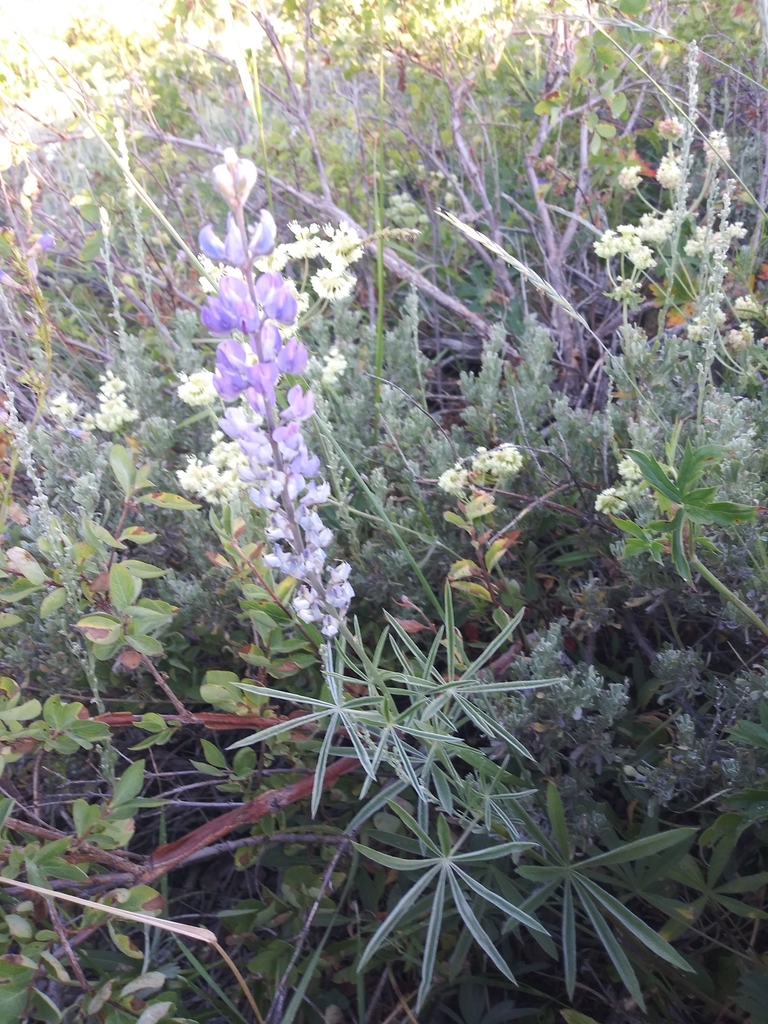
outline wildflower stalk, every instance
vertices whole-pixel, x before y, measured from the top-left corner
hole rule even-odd
[[[300,424],[315,413],[315,396],[298,382],[287,390],[285,407],[278,406],[276,391],[281,374],[297,378],[307,369],[308,352],[295,336],[285,340],[280,328],[286,333],[296,325],[299,303],[291,285],[276,272],[267,271],[256,280],[253,271],[256,261],[274,253],[277,226],[269,211],[261,210],[259,224],[249,232],[245,220],[245,203],[256,181],[256,167],[229,148],[213,172],[214,183],[231,208],[225,241],[218,238],[209,223],[199,234],[202,251],[236,269],[238,277],[226,272],[219,282],[217,298],[209,298],[200,318],[213,334],[225,335],[237,330],[246,344],[229,337],[219,344],[213,386],[225,403],[245,397],[247,408],[229,408],[219,424],[224,433],[236,441],[248,464],[239,470],[242,480],[255,483],[248,493],[256,507],[266,511],[266,536],[273,546],[264,557],[265,564],[302,583],[292,602],[299,621],[318,624],[322,633],[330,638],[339,633],[353,592],[347,580],[351,568],[345,563],[331,568],[325,582],[326,550],[333,536],[314,508],[330,498],[329,484],[317,481],[321,464],[319,458],[308,451]],[[341,246],[350,240],[344,234]]]

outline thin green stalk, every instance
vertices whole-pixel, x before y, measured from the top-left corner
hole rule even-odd
[[[384,99],[385,77],[384,52],[384,15],[383,0],[378,0],[379,44],[379,114],[378,133],[374,157],[374,201],[377,242],[376,275],[377,302],[376,353],[374,392],[373,440],[375,445],[378,434],[378,412],[381,399],[381,378],[383,374],[384,350],[384,241],[383,237],[384,217],[383,179],[384,169]]]
[[[720,580],[697,558],[693,556],[690,560],[691,567],[697,570],[704,579],[720,593],[722,597],[739,609],[764,635],[768,636],[768,624],[764,623],[754,611],[750,608]]]

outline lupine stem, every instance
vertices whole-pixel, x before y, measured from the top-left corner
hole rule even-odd
[[[743,615],[765,635],[768,636],[768,624],[764,623],[757,614],[736,595],[696,557],[691,557],[690,561],[691,567],[697,570],[703,578],[729,602],[739,609]]]

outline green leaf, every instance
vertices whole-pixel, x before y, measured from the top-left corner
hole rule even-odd
[[[142,1012],[136,1021],[136,1024],[157,1024],[171,1012],[174,1008],[174,1004],[169,1001],[164,1001],[147,1006]]]
[[[40,716],[43,707],[35,697],[17,706],[4,709],[0,712],[0,721],[5,722],[16,722],[29,721]]]
[[[577,870],[610,864],[617,864],[652,856],[675,845],[691,841],[696,832],[696,828],[681,828],[664,832],[624,844],[614,850],[590,858],[579,863]]]
[[[422,892],[425,890],[441,869],[438,864],[429,870],[409,888],[390,912],[383,923],[377,930],[370,940],[358,963],[357,968],[359,972],[385,941],[406,913],[413,908]]]
[[[121,622],[113,616],[100,613],[85,616],[75,625],[93,644],[108,645],[116,643],[123,635]]]
[[[618,900],[592,881],[579,875],[578,885],[588,890],[590,894],[607,911],[631,934],[655,954],[681,970],[690,972],[695,969],[667,942],[661,936]]]
[[[153,657],[163,654],[164,650],[163,645],[155,638],[146,634],[127,634],[125,637],[127,644],[139,653],[148,657]]]
[[[132,493],[136,472],[132,457],[128,450],[119,444],[114,444],[110,450],[109,461],[116,479],[123,491],[126,498]]]
[[[140,503],[144,503],[168,509],[181,510],[196,510],[202,507],[178,495],[166,492],[153,492],[136,499]]]
[[[691,578],[691,573],[690,564],[685,552],[685,538],[684,534],[685,518],[685,514],[681,508],[677,512],[673,521],[673,528],[671,540],[671,548],[672,558],[679,574],[686,582],[690,582]]]
[[[17,625],[23,621],[23,617],[14,613],[4,612],[0,612],[0,629],[8,628]]]
[[[141,583],[133,577],[127,568],[120,563],[116,562],[111,567],[109,575],[109,586],[110,600],[113,607],[119,611],[124,611],[136,601],[141,590]]]
[[[89,520],[84,520],[82,526],[83,538],[93,547],[97,550],[103,546],[123,550],[124,546],[119,540],[115,539],[109,531],[101,525]]]
[[[48,1024],[59,1024],[62,1020],[62,1016],[60,1011],[48,995],[47,995],[34,986],[31,991],[31,999],[33,1007],[33,1017]]]
[[[486,887],[462,869],[455,866],[452,869],[457,877],[461,878],[470,889],[504,913],[511,919],[527,928],[533,932],[548,935],[548,930],[534,918],[501,896]]]
[[[354,844],[356,849],[367,858],[392,870],[408,872],[420,870],[426,867],[432,867],[440,862],[439,858],[431,858],[427,859],[417,858],[406,859],[393,856],[360,844]]]
[[[201,738],[201,743],[206,761],[210,765],[223,769],[227,769],[227,760],[223,753],[211,742]]]
[[[63,587],[57,587],[46,594],[41,603],[39,613],[41,619],[45,618],[57,610],[66,605],[68,598],[67,590]]]
[[[655,489],[671,501],[681,505],[684,499],[678,488],[674,486],[655,458],[647,456],[637,450],[628,450],[627,454],[640,468],[646,481]]]
[[[566,877],[563,895],[561,937],[566,988],[570,1000],[572,1000],[575,992],[577,963],[575,917],[571,879]]]
[[[561,1009],[560,1013],[566,1024],[599,1024],[594,1018],[572,1009]],[[647,0],[640,0],[644,4]]]
[[[566,864],[570,862],[570,846],[564,810],[561,798],[556,786],[550,782],[547,787],[547,810],[554,835],[557,840],[563,860]]]
[[[580,898],[595,931],[619,974],[621,979],[635,1001],[644,1013],[645,1005],[637,977],[626,955],[613,934],[609,926],[590,897],[588,892],[583,890],[580,879],[574,876],[574,882],[579,892]]]
[[[0,589],[0,601],[11,603],[22,600],[34,593],[38,591],[40,587],[31,583],[25,579],[16,579],[11,584]]]
[[[646,536],[645,530],[633,521],[611,515],[609,517],[616,527],[635,538],[645,540]]]
[[[423,1005],[430,990],[435,969],[435,964],[439,940],[441,936],[441,927],[443,915],[446,881],[446,871],[442,870],[437,877],[437,883],[432,898],[432,909],[430,915],[420,967],[421,979],[417,999],[417,1009]]]
[[[508,965],[501,956],[491,938],[483,928],[472,910],[452,871],[449,876],[452,897],[458,911],[465,925],[475,941],[495,965],[500,972],[514,984],[515,979]]]
[[[150,532],[144,526],[132,526],[123,530],[120,536],[120,541],[126,540],[132,543],[139,545],[149,544],[157,538],[158,534]]]
[[[135,559],[123,559],[121,563],[136,579],[150,579],[163,577],[167,571],[149,563]]]
[[[141,759],[135,762],[125,771],[115,785],[111,805],[116,806],[134,799],[141,791],[144,781],[145,760]]]
[[[98,258],[101,252],[103,244],[103,236],[101,230],[97,230],[87,236],[86,240],[79,252],[79,259],[85,262],[89,262]]]
[[[19,573],[27,580],[35,586],[43,584],[47,578],[46,573],[36,560],[26,549],[19,547],[11,547],[5,553],[8,566],[14,572]]]

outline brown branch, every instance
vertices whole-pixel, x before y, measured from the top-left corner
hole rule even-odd
[[[222,731],[243,729],[248,730],[255,728],[268,728],[282,722],[290,720],[290,716],[261,716],[253,714],[239,715],[232,713],[200,712],[202,713],[187,712],[184,716],[180,714],[158,715],[167,723],[177,723],[187,725],[199,725],[214,731]],[[143,715],[119,711],[108,712],[95,716],[92,720],[116,728],[129,727],[142,721]],[[312,729],[309,725],[297,725],[296,730]]]
[[[255,799],[239,806],[192,831],[177,841],[157,848],[150,857],[146,866],[140,873],[139,881],[150,882],[181,865],[194,853],[211,845],[238,828],[253,824],[261,818],[310,795],[314,787],[315,773],[281,789],[267,791]],[[343,775],[350,772],[359,766],[357,758],[348,757],[339,759],[326,770],[323,780],[323,789],[329,788]]]

